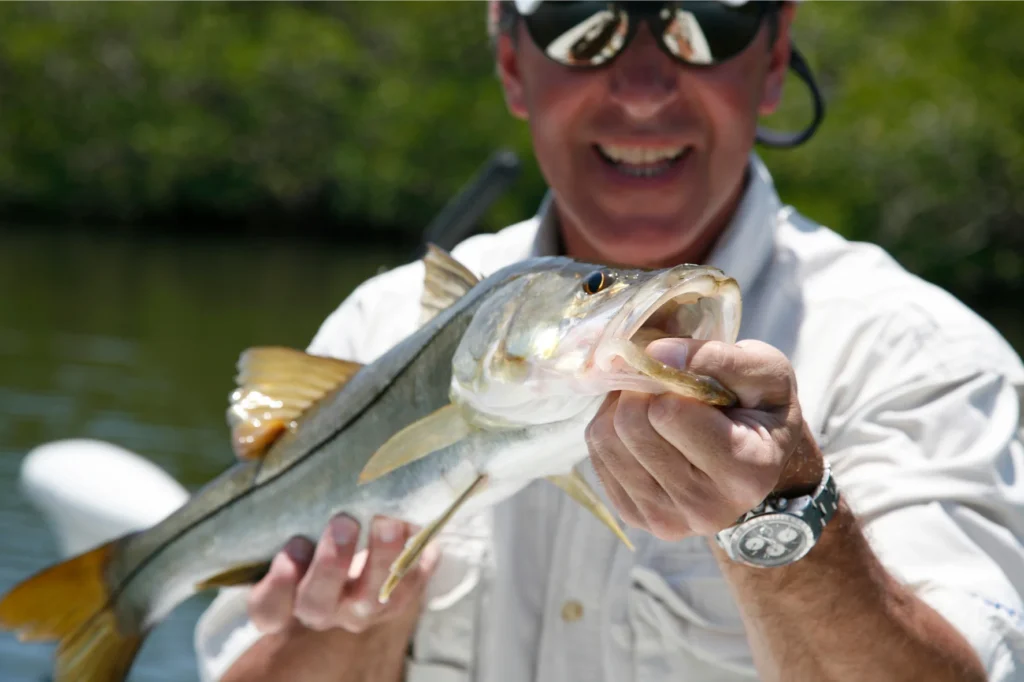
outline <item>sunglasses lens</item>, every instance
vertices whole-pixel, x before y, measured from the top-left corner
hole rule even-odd
[[[710,0],[702,2],[680,2],[668,3],[660,10],[657,21],[657,30],[668,51],[690,64],[710,65],[726,61],[742,52],[751,42],[756,35],[764,15],[765,3],[755,1],[738,6],[730,5],[718,0]]]
[[[562,64],[570,66],[597,66],[607,61],[622,49],[628,29],[628,19],[625,13],[613,7],[611,3],[590,1],[576,2],[543,2],[535,13],[526,18],[526,24],[532,38],[548,57]]]
[[[654,3],[645,2],[619,3],[592,1],[565,1],[541,3],[536,12],[526,18],[526,24],[532,38],[549,58],[567,66],[597,66],[610,60],[622,49],[630,34],[630,10],[649,19],[652,27],[670,53],[690,64],[709,65],[728,60],[743,51],[757,34],[768,3],[755,0],[742,5],[729,4],[720,0]]]

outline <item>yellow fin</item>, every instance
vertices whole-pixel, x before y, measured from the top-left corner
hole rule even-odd
[[[608,527],[631,551],[635,551],[634,546],[614,518],[612,514],[585,480],[577,471],[573,470],[569,475],[554,475],[546,477],[548,481],[556,485]]]
[[[255,584],[266,575],[270,567],[270,562],[260,562],[252,564],[238,566],[227,570],[219,574],[207,578],[196,585],[196,590],[201,591],[205,589]]]
[[[58,641],[53,682],[76,682],[84,680],[99,682],[123,682],[147,632],[122,632],[110,598],[110,592],[104,580],[104,571],[116,544],[116,540],[45,569],[14,587],[0,602],[0,628],[17,631],[20,641]]]
[[[409,540],[402,552],[392,564],[389,575],[380,589],[377,600],[382,604],[388,601],[392,592],[407,572],[417,561],[422,552],[433,538],[437,535],[465,501],[481,490],[487,481],[487,474],[481,474],[450,506],[439,518],[423,528]]]
[[[232,444],[237,456],[243,459],[254,459],[262,456],[283,431],[294,428],[298,417],[311,405],[329,392],[345,383],[361,369],[361,364],[328,357],[311,355],[299,350],[281,347],[256,347],[244,351],[238,361],[237,389],[231,394],[227,418],[232,430]]]
[[[449,253],[433,244],[428,244],[426,253],[423,259],[425,268],[423,293],[421,297],[421,313],[420,324],[423,325],[443,310],[457,301],[479,282],[479,278],[452,257]]]
[[[470,427],[456,407],[449,404],[402,429],[387,441],[373,454],[364,467],[359,478],[359,484],[366,483],[463,439],[469,434]]]

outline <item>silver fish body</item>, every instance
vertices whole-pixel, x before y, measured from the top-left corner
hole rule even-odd
[[[44,571],[18,585],[0,603],[0,626],[20,629],[24,639],[59,639],[54,680],[123,681],[145,634],[186,598],[205,588],[253,581],[290,536],[317,537],[333,514],[348,513],[366,527],[375,514],[400,518],[436,533],[449,513],[472,513],[509,497],[533,480],[552,477],[578,500],[593,498],[570,479],[573,468],[587,452],[581,445],[585,427],[608,392],[622,387],[653,391],[674,389],[712,402],[726,400],[727,389],[640,358],[629,339],[642,337],[644,321],[663,317],[653,336],[697,334],[732,342],[739,327],[739,294],[734,282],[714,269],[695,266],[655,272],[614,270],[561,258],[539,258],[513,264],[478,282],[466,273],[460,285],[436,266],[459,268],[434,249],[427,262],[424,307],[433,293],[433,315],[422,327],[334,389],[313,400],[258,456],[239,462],[195,493],[186,504],[154,527],[120,538]],[[267,417],[282,403],[269,388]],[[625,359],[627,372],[613,368],[612,357]],[[62,612],[41,603],[65,599]],[[718,300],[717,309],[700,310],[704,300]],[[247,426],[265,427],[254,411]],[[409,443],[424,449],[409,455]]]

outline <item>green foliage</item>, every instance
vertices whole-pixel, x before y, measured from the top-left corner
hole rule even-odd
[[[480,3],[373,3],[324,4],[230,3],[94,3],[10,4],[0,7],[0,193],[7,206],[28,206],[64,220],[78,216],[134,223],[175,209],[198,215],[257,217],[268,209],[285,214],[313,207],[342,223],[331,228],[354,233],[376,225],[399,226],[416,234],[500,143],[528,150],[524,129],[506,114],[487,49],[483,7]]]
[[[294,228],[297,234],[326,232],[349,239],[384,227],[416,236],[497,146],[510,146],[527,162],[521,183],[488,215],[487,230],[530,215],[543,191],[525,126],[505,111],[484,29],[484,6],[481,2],[205,3],[11,3],[0,6],[0,200],[8,217],[34,215],[65,222],[81,219],[118,223],[135,230],[158,216],[188,215],[210,220],[240,219],[251,225],[314,215]],[[877,241],[917,272],[971,300],[1002,294],[1012,300],[1024,293],[1024,246],[1019,228],[1024,209],[1024,93],[1017,82],[1024,69],[1024,46],[1015,29],[1024,15],[1017,3],[806,3],[799,8],[795,38],[814,68],[828,99],[828,118],[816,138],[796,151],[763,151],[785,200],[851,238]],[[783,109],[765,122],[792,129],[807,121],[808,99],[795,79],[787,85]]]
[[[1011,302],[1024,294],[1024,97],[1018,78],[1024,71],[1024,45],[1017,30],[1024,13],[1015,3],[974,2],[962,3],[809,3],[799,8],[795,38],[820,79],[828,101],[827,121],[813,141],[798,150],[764,153],[785,199],[848,237],[876,242],[887,248],[909,268],[973,301],[1004,295]],[[777,117],[802,123],[807,118],[805,104],[799,113],[783,110]]]

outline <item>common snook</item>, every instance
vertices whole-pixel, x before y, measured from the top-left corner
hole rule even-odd
[[[252,583],[265,574],[271,558],[291,535],[318,536],[331,515],[344,511],[366,525],[375,514],[397,517],[421,527],[395,563],[379,598],[384,601],[427,543],[455,513],[472,513],[512,495],[534,480],[546,477],[591,511],[629,544],[613,517],[573,467],[585,456],[584,429],[608,392],[623,389],[656,393],[671,391],[716,405],[731,406],[736,396],[713,380],[668,367],[645,355],[644,346],[659,336],[684,336],[733,342],[738,332],[741,305],[737,283],[712,267],[684,266],[656,271],[610,269],[561,258],[535,258],[506,267],[481,281],[440,249],[430,248],[425,259],[421,328],[367,366],[282,348],[255,348],[241,354],[238,382],[228,413],[239,462],[194,494],[188,503],[155,526],[117,539],[44,570],[13,588],[0,603],[0,626],[18,631],[22,640],[57,640],[55,682],[118,682],[124,679],[147,633],[181,602],[203,589]]]

